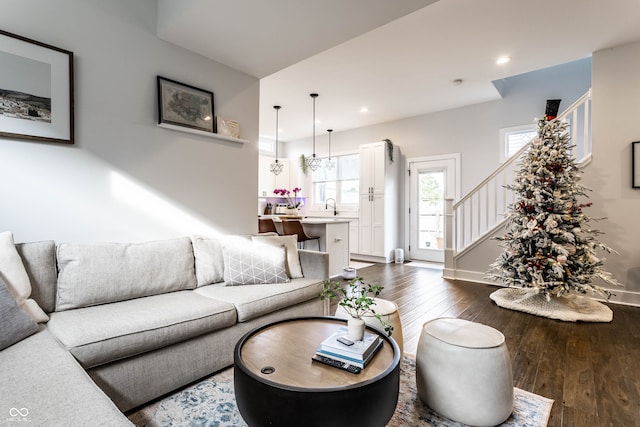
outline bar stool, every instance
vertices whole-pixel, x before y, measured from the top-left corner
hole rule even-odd
[[[259,233],[268,233],[270,232],[277,233],[277,230],[274,223],[273,219],[269,218],[258,218]]]
[[[305,232],[300,221],[298,220],[282,220],[283,235],[298,235],[298,244],[301,248],[305,249],[305,242],[309,240],[318,240],[318,249],[320,252],[320,236],[308,236]]]

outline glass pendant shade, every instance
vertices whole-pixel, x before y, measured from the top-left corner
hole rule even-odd
[[[313,100],[313,152],[312,156],[306,159],[307,167],[313,171],[315,171],[319,168],[321,164],[321,160],[316,157],[315,148],[315,105],[316,99],[319,95],[316,93],[311,93],[310,95]]]
[[[276,111],[276,129],[275,152],[276,156],[274,162],[270,164],[270,172],[277,176],[282,172],[284,165],[278,161],[278,138],[279,128],[278,119],[279,109],[282,107],[277,105],[273,107]]]
[[[324,166],[327,170],[331,171],[335,167],[335,163],[331,158],[331,134],[333,130],[332,129],[328,129],[327,131],[329,135],[329,143],[328,158],[325,162]]]

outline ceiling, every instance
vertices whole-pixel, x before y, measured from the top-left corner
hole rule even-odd
[[[327,0],[158,0],[157,36],[260,79],[260,138],[275,138],[275,105],[279,105],[280,141],[290,141],[311,137],[313,129],[311,92],[316,92],[316,135],[324,135],[329,127],[336,132],[497,99],[501,97],[492,82],[511,76],[588,57],[596,51],[640,39],[640,0]],[[503,65],[496,65],[496,58],[507,55],[513,60]],[[458,86],[452,82],[462,78]],[[365,106],[369,112],[359,112]]]

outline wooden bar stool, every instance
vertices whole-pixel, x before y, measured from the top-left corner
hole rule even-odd
[[[308,236],[305,232],[300,221],[298,220],[282,220],[283,235],[297,235],[298,240],[298,244],[301,248],[305,249],[305,242],[309,240],[318,240],[318,249],[320,252],[320,236]]]
[[[268,232],[278,233],[274,223],[273,219],[269,218],[260,218],[258,219],[259,233],[270,233]]]

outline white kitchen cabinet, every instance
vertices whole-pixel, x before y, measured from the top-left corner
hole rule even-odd
[[[359,220],[355,219],[351,219],[349,223],[349,252],[352,254],[358,253],[359,249]]]
[[[382,141],[376,143],[360,145],[360,183],[359,208],[360,212],[358,224],[358,245],[357,252],[351,257],[370,261],[389,262],[393,259],[393,251],[398,245],[400,233],[399,224],[399,213],[400,209],[398,195],[399,169],[398,165],[399,151],[395,146],[393,163],[388,156],[386,142]]]
[[[328,253],[329,259],[329,273],[331,277],[337,276],[342,274],[343,268],[349,265],[349,220],[333,220],[311,219],[309,220],[303,220],[302,224],[306,234],[311,235],[319,236],[319,247],[320,251]],[[306,247],[311,250],[315,249],[316,241],[308,241]]]

